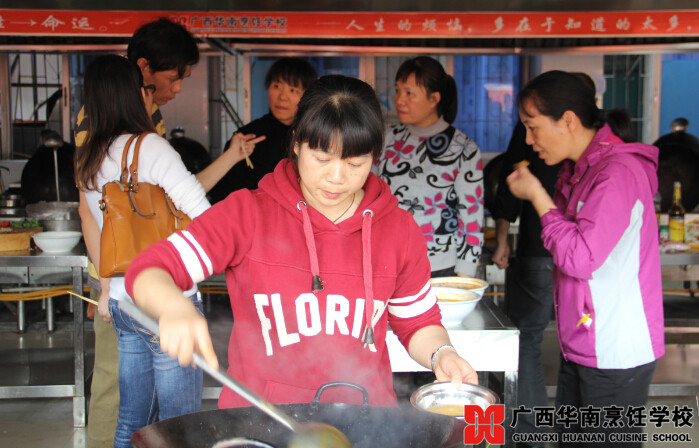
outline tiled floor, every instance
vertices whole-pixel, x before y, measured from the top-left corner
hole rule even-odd
[[[647,409],[653,406],[687,406],[693,410],[693,427],[674,428],[671,423],[655,428],[650,425],[645,430],[649,435],[648,447],[699,446],[699,414],[695,395],[699,392],[699,299],[678,298],[666,301],[666,312],[669,332],[666,356],[659,362]],[[14,385],[70,383],[72,378],[72,336],[70,315],[57,316],[57,331],[47,335],[44,322],[30,322],[26,334],[18,335],[12,318],[0,305],[0,386]],[[85,429],[72,427],[72,399],[0,399],[0,447],[34,448],[65,447],[85,448]],[[554,328],[550,325],[544,340],[544,366],[551,397],[554,393],[559,353]],[[216,350],[224,361],[230,323],[220,317],[227,312],[214,303],[212,329]],[[667,433],[686,434],[693,442],[652,442],[653,433]],[[86,346],[92,347],[93,334],[89,323],[86,327]],[[203,409],[216,409],[216,400],[204,400]],[[87,351],[87,366],[89,371],[93,354],[92,350]],[[214,382],[208,378],[205,385],[214,386]],[[686,326],[695,319],[696,328]],[[684,330],[673,330],[679,324]]]

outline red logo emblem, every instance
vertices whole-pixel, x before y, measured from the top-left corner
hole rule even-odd
[[[464,418],[467,425],[464,431],[464,444],[479,444],[485,439],[490,445],[501,445],[505,443],[505,433],[503,425],[505,414],[505,409],[503,404],[497,405],[490,405],[484,410],[479,405],[464,405]]]

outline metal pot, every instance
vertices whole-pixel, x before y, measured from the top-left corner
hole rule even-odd
[[[46,231],[76,231],[81,232],[82,230],[81,223],[80,219],[59,220],[43,219],[38,221],[42,228]]]
[[[12,192],[8,190],[1,194],[0,195],[0,215],[13,216],[24,216],[25,214],[24,205],[25,207],[25,202],[21,194]]]
[[[25,212],[24,208],[12,208],[0,207],[0,216],[22,217],[26,216],[26,212]]]
[[[26,209],[27,217],[38,221],[45,231],[81,231],[81,223],[78,211],[78,202],[60,202],[56,201],[50,202],[43,201],[33,204],[27,205]]]
[[[368,395],[364,389],[364,405],[352,405],[341,403],[320,403],[320,396],[328,385],[323,385],[318,391],[312,403],[278,405],[278,407],[299,422],[318,422],[330,424],[340,430],[348,437],[354,448],[378,447],[393,448],[424,448],[449,447],[462,444],[465,423],[457,419],[412,408],[389,408],[368,406]],[[165,420],[142,428],[132,436],[131,441],[137,448],[178,448],[211,447],[217,443],[237,439],[244,439],[260,441],[274,447],[286,447],[292,432],[254,407],[239,408],[197,412]],[[262,446],[250,444],[236,444],[235,446]]]
[[[23,202],[23,196],[19,193],[17,188],[11,188],[4,192],[4,193],[0,194],[0,198],[7,199],[18,200],[22,200]]]
[[[11,199],[0,196],[0,208],[20,208],[24,207],[24,203],[23,199]]]

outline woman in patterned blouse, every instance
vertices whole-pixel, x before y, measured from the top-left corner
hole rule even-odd
[[[480,151],[475,142],[452,125],[456,116],[458,104],[456,84],[453,78],[446,73],[438,61],[429,57],[421,56],[405,61],[400,67],[396,75],[394,100],[400,124],[387,126],[382,157],[376,163],[375,172],[387,182],[398,199],[402,208],[412,213],[426,240],[433,277],[457,275],[475,276],[483,241],[483,178]]]

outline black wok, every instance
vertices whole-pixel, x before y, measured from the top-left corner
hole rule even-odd
[[[319,399],[325,387],[330,385],[323,385],[311,403],[279,405],[278,407],[299,422],[321,422],[334,426],[348,437],[354,448],[380,447],[385,448],[426,448],[462,446],[465,423],[452,417],[417,410],[411,407],[400,408],[368,407],[368,398],[365,391],[364,405],[352,405],[341,403],[321,403]],[[131,442],[138,448],[209,448],[222,441],[238,438],[246,438],[264,442],[274,447],[285,447],[293,433],[287,428],[254,407],[247,407],[197,412],[161,421],[143,428],[132,435]],[[237,446],[261,446],[239,444]]]

